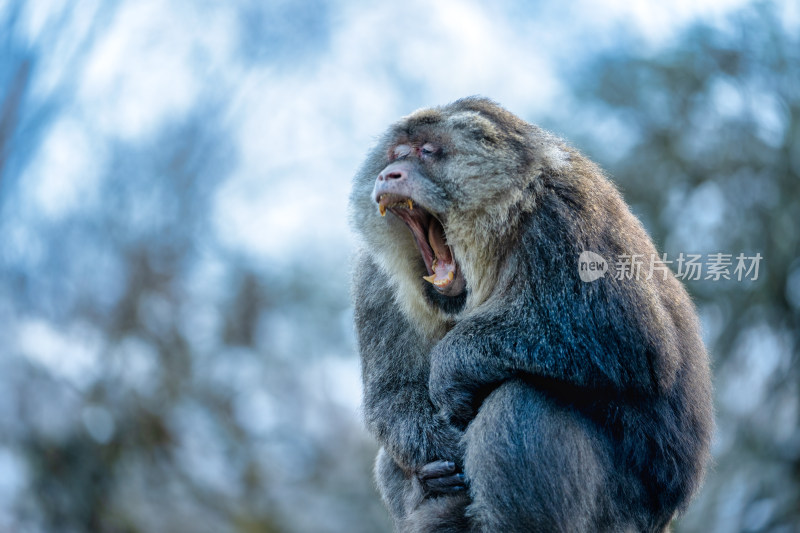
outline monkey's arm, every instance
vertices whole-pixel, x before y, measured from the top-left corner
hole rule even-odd
[[[574,279],[571,265],[546,264],[543,258],[540,264],[549,267],[544,271],[559,273],[548,278],[519,273],[517,284],[504,292],[509,295],[505,301],[492,302],[487,308],[461,321],[434,349],[431,356],[430,390],[432,399],[457,426],[464,427],[472,419],[482,400],[499,384],[512,377],[537,380],[537,386],[547,386],[571,395],[590,391],[596,400],[602,395],[651,394],[669,384],[671,368],[665,368],[658,361],[673,360],[669,345],[662,344],[647,328],[648,322],[655,323],[654,319],[645,317],[639,298],[633,292],[642,288],[614,280],[601,280],[607,285],[590,285]],[[669,320],[662,318],[658,327],[675,331]],[[577,253],[569,252],[560,257],[577,257]]]
[[[364,412],[367,426],[407,475],[422,473],[422,482],[442,476],[431,476],[437,470],[423,470],[424,465],[438,460],[451,461],[460,466],[462,454],[459,443],[462,433],[439,414],[430,399],[428,389],[430,342],[410,325],[394,301],[388,279],[366,254],[362,254],[356,266],[354,284],[355,319],[362,366],[362,376],[364,388]]]

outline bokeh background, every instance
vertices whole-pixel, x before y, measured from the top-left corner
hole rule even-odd
[[[713,465],[701,492],[675,532],[800,532],[800,41],[800,3],[734,0],[523,2],[443,2],[123,0],[117,1],[0,0],[0,532],[386,532],[390,527],[370,477],[375,445],[362,428],[358,407],[360,386],[348,285],[348,258],[356,243],[346,224],[349,181],[367,150],[390,122],[416,109],[473,94],[487,95],[521,116],[564,136],[607,169],[662,251],[674,256],[681,252],[763,255],[757,281],[688,281],[700,313],[714,368],[717,421]]]

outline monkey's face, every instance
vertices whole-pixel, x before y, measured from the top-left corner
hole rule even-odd
[[[376,177],[371,196],[381,216],[385,216],[388,211],[404,223],[412,235],[427,274],[422,278],[433,285],[438,292],[447,296],[458,296],[465,290],[466,283],[452,250],[447,241],[442,219],[447,214],[448,203],[446,195],[430,176],[438,160],[444,156],[442,147],[429,141],[404,139],[391,147],[387,155],[388,163]]]
[[[531,171],[535,158],[530,126],[487,100],[469,99],[445,107],[421,110],[401,120],[390,129],[369,157],[356,178],[351,196],[351,217],[366,243],[366,249],[389,274],[416,280],[424,279],[437,294],[447,297],[461,296],[468,288],[486,293],[487,280],[497,279],[491,271],[500,259],[498,250],[505,248],[524,204],[532,206],[530,184],[538,175]]]

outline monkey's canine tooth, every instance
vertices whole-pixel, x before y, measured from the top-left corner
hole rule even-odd
[[[412,199],[389,193],[385,193],[380,196],[378,200],[380,216],[385,216],[387,209],[406,208],[410,210],[414,210],[414,204]]]
[[[423,276],[424,280],[438,287],[443,287],[447,285],[454,280],[454,272],[450,271],[445,279],[436,279],[436,273],[428,276]]]

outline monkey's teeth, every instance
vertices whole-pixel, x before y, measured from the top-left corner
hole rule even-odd
[[[433,284],[438,287],[444,287],[450,284],[454,279],[454,272],[450,270],[447,274],[446,278],[437,279],[437,275],[436,272],[428,276],[423,276],[423,279]],[[436,260],[434,260],[433,266],[434,270],[436,265]]]
[[[443,279],[436,279],[436,274],[428,276],[423,276],[423,279],[434,285],[438,287],[443,287],[448,285],[452,281],[453,277],[452,273],[450,273],[447,278]]]
[[[447,285],[454,280],[454,274],[451,270],[451,272],[448,272],[447,277],[444,279],[438,279],[433,282],[434,284],[435,285],[439,287],[443,287]]]
[[[379,209],[381,216],[385,216],[386,210],[396,208],[407,208],[410,210],[414,210],[414,204],[412,199],[408,198],[402,198],[392,194],[382,194],[379,199]]]

